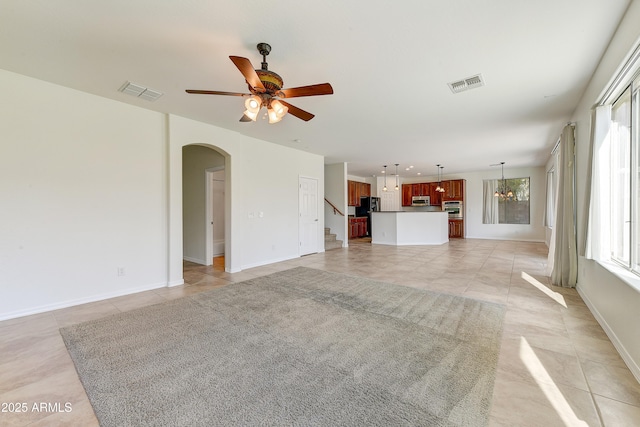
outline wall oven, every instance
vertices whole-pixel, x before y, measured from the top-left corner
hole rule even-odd
[[[448,213],[449,218],[458,219],[463,219],[463,201],[443,201],[442,205],[443,211],[449,212]]]

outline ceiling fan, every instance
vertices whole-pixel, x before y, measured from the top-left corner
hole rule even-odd
[[[255,69],[248,58],[233,56],[229,57],[245,78],[250,93],[243,93],[203,90],[195,90],[189,89],[185,92],[192,94],[205,94],[248,97],[245,103],[246,110],[239,121],[244,122],[255,121],[261,108],[266,106],[270,123],[275,123],[279,121],[288,113],[305,121],[311,120],[314,115],[290,104],[282,99],[289,98],[333,94],[333,87],[328,83],[317,84],[293,88],[283,89],[283,79],[273,71],[268,70],[268,64],[265,57],[271,52],[271,46],[266,43],[258,43],[257,48],[263,58],[261,69]]]

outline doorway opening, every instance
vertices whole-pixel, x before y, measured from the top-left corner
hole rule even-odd
[[[194,144],[182,146],[182,164],[183,256],[184,260],[207,266],[218,266],[225,270],[229,269],[230,259],[225,252],[228,245],[229,227],[228,215],[229,203],[229,182],[226,165],[229,156],[214,147],[207,145]]]
[[[212,266],[214,271],[225,271],[225,257],[226,256],[222,255],[220,256],[216,256],[213,258],[213,262]]]

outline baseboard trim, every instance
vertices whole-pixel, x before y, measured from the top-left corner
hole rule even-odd
[[[516,241],[538,243],[545,243],[545,239],[533,239],[519,238],[501,237],[497,237],[475,236],[467,236],[464,238],[469,239],[494,240],[507,241]]]
[[[590,300],[587,295],[582,292],[580,286],[578,286],[577,291],[597,321],[603,329],[618,352],[638,382],[640,382],[640,367],[633,359],[615,333]]]
[[[299,256],[287,256],[289,257],[285,257],[268,260],[259,262],[258,263],[246,264],[242,266],[240,271],[242,271],[246,269],[258,267],[275,263],[289,260],[299,258]]]
[[[167,284],[167,287],[173,287],[177,286],[184,285],[184,282],[185,283],[183,279],[179,279],[181,280],[172,281]]]
[[[206,265],[206,264],[205,260],[201,259],[194,258],[185,256],[183,256],[183,260],[195,263],[202,265]]]
[[[166,282],[163,283],[147,285],[114,292],[107,293],[76,299],[64,301],[56,303],[5,313],[0,313],[0,321],[18,318],[65,308],[104,300],[121,296],[129,295],[150,290],[162,288],[168,286]]]

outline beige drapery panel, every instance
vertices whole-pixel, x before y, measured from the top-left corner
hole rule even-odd
[[[557,200],[556,204],[555,219],[552,236],[553,251],[550,251],[552,265],[551,276],[551,283],[558,286],[567,287],[575,287],[577,282],[577,247],[575,216],[575,175],[574,171],[575,145],[574,126],[569,124],[565,126],[562,132],[559,147],[559,158],[557,170],[558,176]]]

